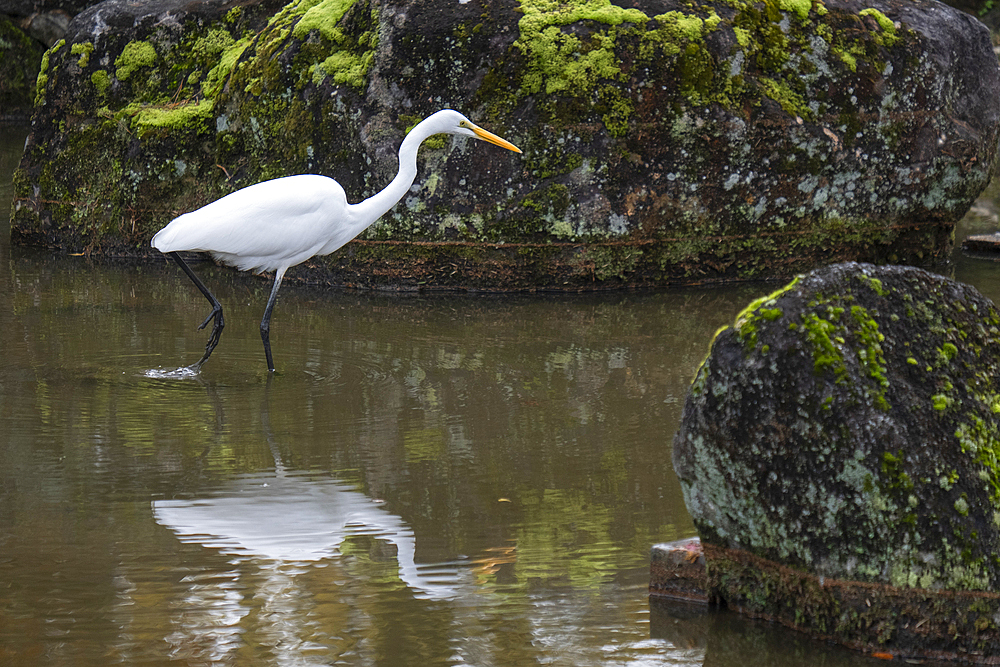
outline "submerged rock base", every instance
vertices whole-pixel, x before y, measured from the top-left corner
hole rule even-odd
[[[1000,594],[981,591],[963,591],[899,588],[881,584],[827,579],[782,565],[743,551],[705,544],[707,591],[712,601],[749,616],[774,621],[811,635],[885,658],[952,660],[988,665],[1000,665]]]
[[[962,242],[962,247],[966,252],[975,253],[985,253],[1000,257],[1000,231],[992,234],[974,235],[968,237]]]
[[[650,595],[655,597],[703,604],[708,602],[706,573],[704,554],[698,537],[667,543],[654,545],[651,550]]]
[[[491,243],[466,241],[414,242],[357,239],[336,254],[317,258],[291,269],[285,280],[322,286],[404,291],[425,290],[522,291],[579,291],[709,284],[742,281],[761,274],[773,277],[791,276],[828,261],[857,260],[876,263],[886,262],[933,266],[946,262],[953,248],[953,224],[930,222],[895,227],[884,235],[863,240],[838,238],[834,230],[820,235],[826,240],[822,246],[800,247],[801,234],[795,231],[773,235],[765,242],[782,256],[778,258],[760,252],[753,235],[725,240],[736,245],[745,244],[746,251],[735,251],[722,259],[709,250],[692,256],[686,255],[696,238],[689,237],[601,242]]]
[[[753,234],[717,239],[743,248],[720,258],[712,248],[690,255],[691,246],[713,242],[693,236],[599,242],[531,242],[413,241],[356,239],[332,256],[316,257],[289,270],[284,282],[325,287],[398,291],[533,291],[576,292],[614,289],[701,285],[745,281],[761,276],[772,278],[789,277],[828,261],[854,261],[935,266],[947,261],[954,247],[954,225],[936,220],[888,227],[863,239],[853,236],[846,238],[835,229],[808,234],[815,245],[801,245],[802,231],[797,229],[761,237]],[[12,244],[40,247],[114,261],[159,258],[159,254],[142,242],[104,237],[98,240],[89,231],[58,227],[29,228],[14,225],[11,230]],[[760,251],[760,243],[781,256],[777,257]]]
[[[681,611],[693,612],[697,607],[722,606],[751,618],[780,623],[789,628],[885,659],[944,660],[989,665],[1000,665],[1000,594],[978,591],[957,591],[902,588],[873,583],[830,579],[800,571],[738,549],[729,549],[709,544],[703,546],[699,538],[693,538],[652,546],[649,597],[666,604],[682,604]]]

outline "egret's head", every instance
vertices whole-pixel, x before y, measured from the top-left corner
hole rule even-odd
[[[521,150],[511,143],[473,123],[462,114],[456,111],[447,109],[438,112],[427,118],[424,122],[432,122],[437,133],[445,133],[473,137],[502,147],[521,154]]]

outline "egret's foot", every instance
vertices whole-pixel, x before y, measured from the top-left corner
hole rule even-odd
[[[201,367],[209,357],[219,342],[224,328],[224,318],[221,306],[216,306],[202,324],[197,328],[200,330],[205,328],[209,322],[214,320],[213,327],[208,341],[206,344],[205,353],[201,359],[190,367],[195,373],[200,372]]]
[[[204,329],[212,319],[218,319],[214,327],[220,329],[224,326],[222,310],[221,306],[213,308],[214,309],[206,318],[198,327],[199,330]]]

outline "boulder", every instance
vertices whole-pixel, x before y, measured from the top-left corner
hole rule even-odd
[[[995,261],[998,252],[1000,254],[1000,232],[996,232],[989,234],[977,234],[968,236],[963,240],[962,247],[967,253],[980,257],[991,259]]]
[[[22,22],[25,30],[29,35],[47,47],[51,47],[65,36],[72,17],[64,11],[57,10],[52,12],[33,14]]]
[[[41,46],[50,47],[64,37],[72,17],[95,2],[84,0],[0,0],[0,118],[15,119],[29,116],[35,96],[35,83],[43,50]],[[12,89],[18,90],[16,97],[9,94]]]
[[[637,0],[627,8],[602,0],[553,3],[506,0],[312,0],[190,3],[110,0],[81,13],[44,60],[32,133],[15,181],[13,240],[100,254],[145,254],[152,234],[174,216],[265,178],[312,171],[339,179],[353,202],[384,188],[397,169],[396,150],[408,127],[441,107],[454,107],[524,149],[523,157],[442,139],[425,144],[413,193],[344,251],[289,272],[289,279],[376,287],[587,288],[787,275],[836,259],[930,262],[948,255],[954,225],[988,181],[997,155],[1000,77],[986,29],[970,16],[931,0],[696,2]]]
[[[689,510],[700,535],[707,566],[709,597],[754,616],[762,616],[851,646],[903,656],[977,659],[1000,648],[1000,311],[973,288],[913,267],[881,267],[849,263],[818,270],[753,303],[715,338],[708,356],[694,378],[673,445],[673,460]]]

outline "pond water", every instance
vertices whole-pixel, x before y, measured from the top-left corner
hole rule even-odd
[[[226,307],[227,329],[211,360],[197,377],[150,377],[197,360],[204,350],[206,302],[174,264],[116,265],[10,247],[6,229],[0,233],[0,510],[0,665],[709,665],[730,667],[881,664],[851,652],[724,612],[697,613],[653,603],[647,597],[649,546],[695,534],[671,466],[671,447],[687,386],[715,330],[772,285],[567,296],[388,295],[283,287],[272,321],[272,342],[278,373],[268,377],[257,329],[269,288],[269,281],[205,263],[194,266]],[[0,198],[6,202],[25,131],[0,131]],[[954,274],[999,299],[998,266],[958,258]],[[973,224],[996,224],[987,210]]]

